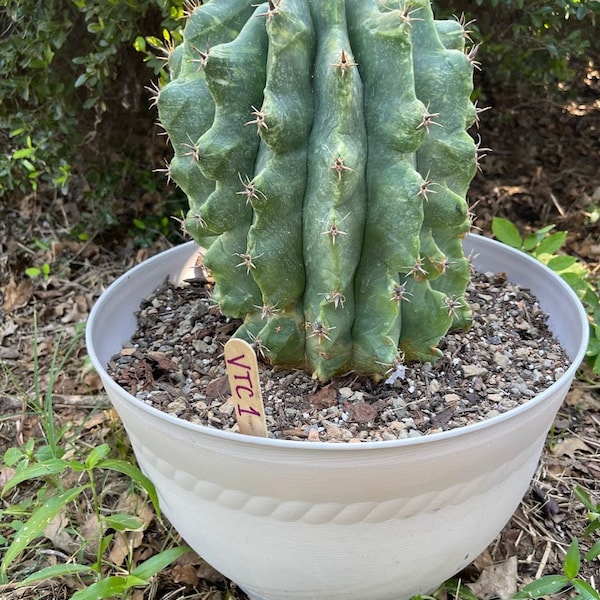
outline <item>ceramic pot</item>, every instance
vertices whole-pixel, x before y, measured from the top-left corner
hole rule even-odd
[[[356,444],[311,443],[251,437],[192,424],[147,406],[113,382],[104,367],[136,328],[135,314],[140,304],[166,277],[185,278],[197,252],[192,242],[157,255],[124,274],[105,291],[90,314],[87,329],[88,352],[129,435],[139,465],[156,486],[163,512],[191,547],[209,563],[240,586],[254,600],[399,600],[429,592],[470,563],[488,546],[511,517],[527,489],[536,468],[548,432],[587,348],[588,326],[584,309],[570,288],[550,270],[525,254],[483,237],[470,235],[465,241],[465,251],[472,254],[475,267],[480,271],[505,272],[510,280],[532,290],[549,316],[549,326],[574,362],[558,381],[526,404],[488,420],[459,429],[416,438]]]

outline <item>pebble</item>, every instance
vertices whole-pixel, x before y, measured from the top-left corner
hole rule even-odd
[[[429,433],[467,425],[502,413],[526,401],[554,382],[568,366],[569,359],[547,332],[543,314],[534,299],[514,285],[493,277],[488,281],[478,274],[476,283],[469,288],[467,300],[474,310],[473,327],[467,332],[451,332],[440,343],[442,357],[436,364],[405,364],[403,378],[397,378],[392,385],[375,386],[369,381],[359,390],[360,379],[352,373],[331,384],[336,392],[333,406],[313,406],[310,399],[320,385],[299,371],[280,371],[261,365],[266,418],[270,437],[338,443],[357,443],[421,437]],[[138,330],[123,346],[123,351],[111,359],[108,368],[114,379],[146,403],[188,421],[238,432],[234,407],[227,392],[207,403],[205,388],[210,381],[225,375],[221,348],[238,325],[220,316],[208,298],[199,296],[204,290],[193,285],[175,289],[167,285],[154,294],[138,313]],[[142,364],[147,353],[161,351],[175,366],[173,371],[153,372],[156,389],[148,391],[148,363]],[[351,410],[345,410],[345,403],[374,405],[377,416],[367,423],[354,422]]]
[[[488,369],[484,367],[477,365],[463,365],[462,370],[465,377],[473,377],[486,375],[488,373]]]
[[[507,369],[510,365],[510,358],[506,355],[499,352],[495,352],[493,356],[493,359],[494,363],[503,369]]]

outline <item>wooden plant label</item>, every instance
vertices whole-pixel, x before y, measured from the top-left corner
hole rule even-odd
[[[244,434],[267,437],[267,431],[256,357],[254,350],[247,342],[241,339],[232,338],[225,344],[224,351],[228,378],[232,396],[232,400],[235,406],[235,413],[240,432]]]

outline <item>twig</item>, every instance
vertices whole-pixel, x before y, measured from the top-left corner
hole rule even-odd
[[[537,570],[534,578],[535,580],[539,579],[542,575],[548,560],[552,547],[552,543],[547,540],[545,550]]]

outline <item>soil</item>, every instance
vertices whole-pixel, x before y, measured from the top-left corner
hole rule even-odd
[[[409,438],[465,426],[496,416],[527,401],[556,381],[568,368],[570,361],[546,326],[546,316],[533,296],[499,275],[476,273],[465,295],[473,311],[473,324],[468,331],[457,330],[447,335],[439,346],[443,357],[433,364],[400,364],[390,369],[387,379],[377,384],[371,379],[351,373],[322,385],[304,372],[275,370],[262,361],[259,368],[268,436],[277,439],[356,443]],[[210,286],[201,281],[177,287],[167,281],[143,303],[137,317],[138,327],[121,352],[112,358],[108,366],[109,373],[122,387],[147,404],[182,419],[223,430],[239,431],[234,404],[231,399],[222,348],[240,323],[226,319],[210,301]]]
[[[118,420],[87,360],[80,329],[97,297],[116,276],[174,243],[159,233],[145,232],[145,248],[128,230],[153,207],[161,204],[159,193],[133,185],[118,200],[119,226],[105,227],[96,234],[89,225],[90,240],[72,234],[90,215],[94,192],[82,170],[67,196],[43,187],[34,194],[16,194],[0,204],[0,410],[0,453],[42,436],[41,420],[32,407],[46,392],[52,400],[57,427],[76,433],[72,443],[88,450],[105,441],[122,456],[131,455]],[[481,233],[489,235],[492,216],[507,217],[525,234],[551,223],[569,232],[566,250],[586,263],[594,277],[600,268],[600,221],[596,210],[600,203],[600,88],[598,71],[589,68],[576,97],[556,100],[544,93],[524,100],[498,88],[493,98],[480,99],[480,105],[494,104],[495,110],[481,113],[481,132],[485,145],[492,148],[468,195]],[[482,597],[509,597],[513,590],[541,575],[561,573],[565,551],[573,537],[578,537],[585,551],[592,541],[582,535],[588,522],[585,511],[572,490],[580,484],[600,502],[600,381],[584,364],[556,420],[534,480],[513,518],[494,542],[461,576]],[[193,555],[162,571],[150,587],[134,591],[133,599],[242,599],[246,597],[231,583]],[[135,537],[128,559],[135,565],[179,541],[167,524],[149,516],[146,530]],[[0,589],[2,600],[70,598],[78,582],[66,579],[18,590],[13,587]],[[50,534],[22,555],[14,573],[28,573],[65,554],[59,539]],[[128,497],[129,481],[114,474],[102,481],[117,509],[118,499]],[[35,496],[37,487],[23,485],[1,501],[0,510]],[[582,564],[580,577],[598,586],[598,561]],[[87,523],[91,516],[84,505],[69,516],[75,529]],[[162,148],[154,146],[145,158],[150,168],[162,167]],[[30,267],[48,265],[45,275],[29,277],[25,271]],[[2,516],[0,535],[10,534],[10,517]],[[12,475],[3,462],[0,466],[0,486]],[[125,556],[113,558],[115,566],[125,565]],[[177,226],[173,223],[172,237],[177,243]]]

